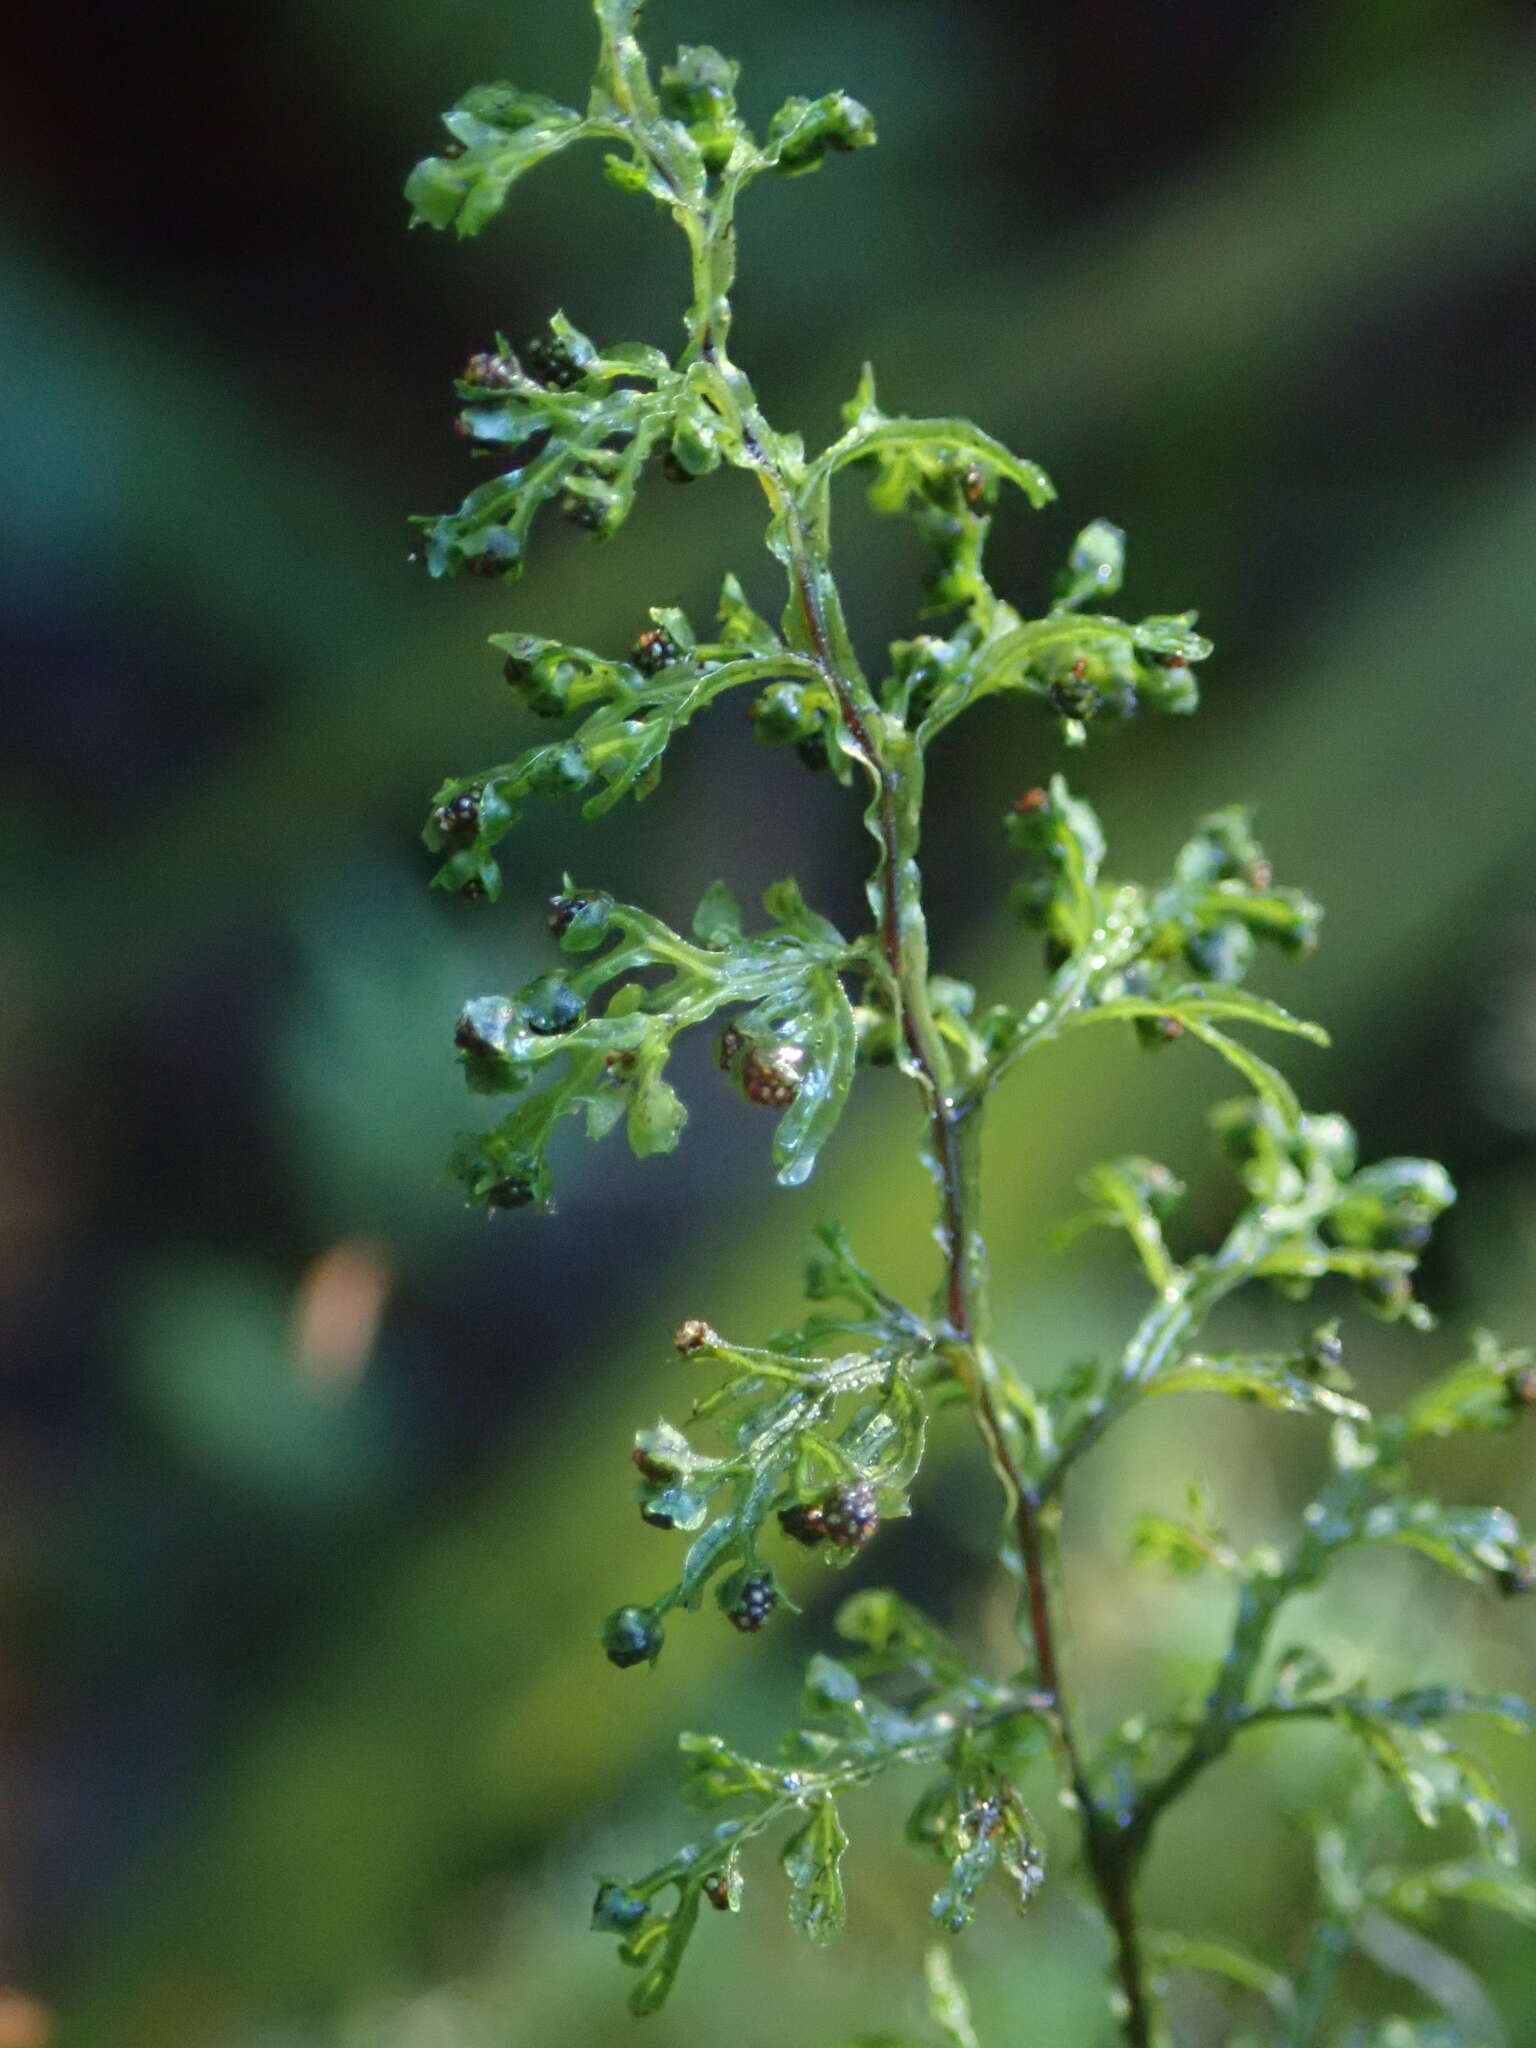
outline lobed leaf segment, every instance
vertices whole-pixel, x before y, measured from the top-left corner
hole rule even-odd
[[[841,1932],[847,1913],[840,1867],[847,1843],[838,1804],[846,1795],[898,1768],[920,1768],[928,1775],[906,1827],[909,1841],[946,1868],[932,1906],[934,1921],[953,1932],[970,1923],[983,1882],[996,1874],[1023,1911],[1042,1882],[1044,1866],[1038,1828],[1012,1782],[1046,1746],[1039,1698],[978,1677],[942,1632],[891,1592],[858,1593],[838,1611],[837,1632],[854,1648],[841,1660],[818,1654],[807,1668],[799,1720],[771,1762],[745,1757],[716,1736],[681,1736],[690,1800],[706,1810],[734,1809],[699,1840],[638,1881],[601,1878],[592,1917],[595,1929],[620,1936],[620,1959],[641,1973],[629,2000],[633,2011],[656,2011],[670,1989],[704,1902],[722,1911],[740,1911],[744,1886],[738,1860],[746,1843],[771,1830],[787,1828],[778,1857],[788,1882],[790,1921],[817,1944]],[[898,1708],[867,1689],[868,1679],[900,1677],[907,1697]]]

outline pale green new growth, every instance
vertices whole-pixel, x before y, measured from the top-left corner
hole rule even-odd
[[[660,2006],[704,1911],[740,1911],[748,1845],[776,1830],[792,1922],[819,1943],[844,1925],[845,1796],[906,1766],[921,1773],[906,1835],[938,1864],[932,1919],[957,1933],[992,1886],[1025,1912],[1045,1879],[1041,1834],[1018,1788],[1030,1775],[1070,1794],[1084,1882],[1108,1929],[1117,2021],[1132,2048],[1163,2040],[1162,1984],[1175,1967],[1220,1977],[1256,2011],[1245,2037],[1300,2048],[1328,2036],[1341,1967],[1356,1949],[1387,1970],[1444,1903],[1472,1901],[1536,1925],[1536,1891],[1515,1872],[1511,1829],[1485,1771],[1453,1732],[1469,1717],[1529,1728],[1529,1707],[1438,1683],[1391,1695],[1275,1637],[1288,1602],[1361,1547],[1404,1545],[1463,1578],[1521,1592],[1536,1574],[1511,1516],[1426,1497],[1409,1455],[1422,1441],[1510,1425],[1536,1398],[1532,1362],[1480,1333],[1467,1357],[1392,1415],[1373,1416],[1345,1371],[1337,1322],[1262,1355],[1202,1348],[1212,1311],[1255,1282],[1298,1302],[1332,1277],[1385,1320],[1429,1327],[1411,1286],[1420,1251],[1455,1190],[1433,1162],[1400,1158],[1361,1168],[1344,1119],[1305,1114],[1285,1077],[1236,1032],[1325,1037],[1243,984],[1263,945],[1305,955],[1317,941],[1318,906],[1274,879],[1241,808],[1203,818],[1155,888],[1111,881],[1100,821],[1062,778],[1021,795],[1003,825],[1021,863],[1012,907],[1045,944],[1050,986],[1024,1010],[931,971],[919,863],[925,748],[976,701],[1001,692],[1038,700],[1071,744],[1132,715],[1195,709],[1193,667],[1211,652],[1188,612],[1127,623],[1103,610],[1124,580],[1124,536],[1102,518],[1082,529],[1043,614],[1027,617],[990,587],[983,553],[1002,486],[1040,508],[1055,494],[1042,471],[963,419],[887,417],[866,367],[834,443],[817,454],[770,426],[729,347],[737,199],[759,175],[797,175],[875,139],[870,114],[842,92],[786,103],[759,142],[736,113],[734,65],[709,48],[686,48],[654,78],[634,38],[639,0],[595,0],[601,58],[585,113],[506,84],[476,89],[445,117],[451,149],[418,165],[406,186],[415,221],[477,235],[527,169],[579,140],[600,141],[609,179],[667,210],[688,239],[694,281],[681,351],[591,342],[560,315],[518,355],[499,339],[460,376],[461,430],[495,470],[453,513],[421,522],[431,573],[518,576],[544,506],[609,536],[656,470],[681,483],[730,465],[757,479],[786,599],[776,625],[755,613],[732,574],[705,631],[664,603],[630,650],[613,656],[515,631],[491,636],[526,712],[566,722],[557,737],[440,788],[425,830],[442,887],[473,898],[498,894],[496,847],[531,799],[576,794],[589,815],[655,790],[668,746],[725,692],[748,692],[756,737],[866,793],[871,927],[846,937],[778,880],[754,923],[717,883],[684,934],[600,889],[563,884],[549,915],[564,961],[523,989],[469,1000],[455,1037],[471,1089],[515,1098],[506,1116],[460,1141],[452,1167],[470,1199],[497,1210],[548,1202],[551,1140],[568,1117],[598,1138],[622,1123],[638,1156],[676,1146],[688,1114],[665,1072],[679,1035],[710,1025],[729,1081],[777,1117],[771,1151],[780,1181],[801,1183],[832,1136],[860,1065],[896,1064],[915,1086],[937,1198],[943,1278],[926,1311],[894,1298],[830,1226],[808,1270],[808,1320],[755,1346],[687,1322],[676,1347],[705,1379],[681,1425],[663,1419],[634,1439],[641,1516],[689,1539],[664,1588],[607,1618],[602,1643],[619,1667],[655,1662],[668,1617],[713,1601],[744,1634],[765,1626],[782,1600],[772,1560],[785,1541],[847,1564],[910,1502],[932,1413],[968,1406],[1007,1507],[1006,1563],[1020,1577],[1018,1669],[991,1676],[892,1592],[860,1591],[838,1613],[845,1656],[811,1658],[799,1721],[771,1760],[748,1757],[714,1734],[682,1737],[690,1794],[713,1815],[703,1836],[641,1878],[604,1877],[593,1917],[635,1972],[634,2010]],[[1119,1358],[1033,1388],[990,1346],[976,1151],[988,1096],[1016,1065],[1069,1033],[1102,1025],[1208,1047],[1246,1087],[1213,1121],[1246,1198],[1219,1245],[1190,1253],[1168,1241],[1182,1186],[1158,1161],[1122,1157],[1086,1175],[1087,1212],[1061,1234],[1103,1225],[1127,1236],[1151,1295]],[[1065,1477],[1135,1403],[1166,1392],[1224,1394],[1325,1425],[1332,1466],[1288,1548],[1241,1553],[1198,1491],[1185,1519],[1142,1516],[1133,1550],[1177,1572],[1221,1572],[1236,1602],[1230,1644],[1207,1685],[1172,1715],[1138,1717],[1090,1751],[1063,1671],[1057,1559]],[[1136,1878],[1166,1808],[1248,1729],[1322,1720],[1346,1732],[1418,1823],[1471,1831],[1442,1863],[1407,1861],[1391,1820],[1318,1828],[1318,1922],[1309,1938],[1270,1958],[1138,1923]],[[874,512],[911,519],[934,555],[917,632],[871,681],[856,661],[831,564],[831,485],[858,465]],[[951,2048],[976,2048],[976,2031],[947,1950],[926,1960],[930,2017]],[[1400,2018],[1351,2040],[1449,2042],[1455,2031]]]

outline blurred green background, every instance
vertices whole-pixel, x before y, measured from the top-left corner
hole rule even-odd
[[[657,799],[591,827],[551,810],[520,828],[494,910],[428,898],[415,837],[430,787],[525,743],[482,636],[522,625],[618,649],[659,602],[707,610],[726,566],[772,602],[746,486],[656,487],[605,551],[549,530],[520,586],[430,586],[408,565],[406,514],[456,503],[470,471],[448,427],[454,371],[499,326],[516,340],[561,305],[589,333],[672,343],[684,276],[677,238],[575,157],[544,170],[481,244],[406,237],[398,183],[460,89],[497,75],[579,99],[593,42],[581,0],[275,0],[218,14],[62,1],[8,30],[0,235],[0,569],[6,726],[0,990],[0,1983],[1,2047],[446,2048],[631,2042],[621,1971],[583,1931],[593,1869],[650,1862],[692,1826],[672,1797],[671,1734],[701,1716],[744,1741],[769,1739],[847,1581],[804,1574],[805,1615],[748,1644],[708,1617],[680,1625],[656,1674],[612,1672],[592,1646],[595,1619],[667,1575],[628,1498],[629,1432],[687,1399],[667,1334],[690,1313],[750,1338],[793,1318],[800,1247],[815,1221],[839,1215],[877,1271],[927,1272],[927,1209],[901,1084],[877,1076],[809,1189],[772,1190],[764,1121],[693,1067],[691,1131],[670,1160],[571,1149],[557,1215],[486,1226],[436,1178],[463,1100],[449,1041],[461,999],[525,980],[546,956],[541,903],[566,867],[681,920],[716,874],[749,896],[792,865],[813,902],[852,924],[867,845],[848,802],[724,713],[678,749]],[[1297,1074],[1312,1105],[1352,1116],[1368,1153],[1438,1151],[1464,1192],[1425,1278],[1441,1334],[1351,1333],[1377,1389],[1446,1361],[1470,1319],[1536,1332],[1536,718],[1530,609],[1536,559],[1536,35],[1514,0],[997,0],[653,0],[651,46],[706,38],[745,59],[748,110],[845,84],[880,117],[879,152],[753,196],[746,213],[737,341],[775,419],[824,436],[867,354],[891,409],[968,411],[1055,474],[1060,505],[1000,521],[993,570],[1005,595],[1035,606],[1076,527],[1104,513],[1129,529],[1131,615],[1197,605],[1218,646],[1201,719],[1116,735],[1070,765],[1105,814],[1119,871],[1156,873],[1202,808],[1251,798],[1279,873],[1329,906],[1323,952],[1266,984],[1336,1034]],[[1202,1114],[1228,1084],[1192,1045],[1152,1058],[1094,1037],[1019,1077],[994,1119],[987,1188],[1003,1337],[1035,1378],[1122,1337],[1137,1295],[1109,1250],[1046,1251],[1081,1169],[1106,1151],[1151,1151],[1192,1178],[1194,1226],[1218,1227],[1230,1192],[1208,1168]],[[1194,1682],[1225,1621],[1221,1593],[1130,1575],[1129,1522],[1199,1471],[1245,1538],[1280,1529],[1320,1462],[1307,1426],[1170,1401],[1084,1476],[1071,1565],[1076,1653],[1101,1722]],[[768,1867],[740,1919],[707,1927],[652,2048],[836,2043],[861,2028],[919,2031],[924,1882],[875,1797],[850,1859],[853,1928],[830,1957],[792,1944]],[[1339,1792],[1337,1753],[1297,1743],[1226,1763],[1171,1822],[1148,1877],[1149,1918],[1290,1953],[1309,1900],[1301,1810]],[[1008,706],[978,713],[934,766],[930,873],[939,965],[1002,995],[1038,979],[1035,948],[1007,923],[999,812],[1061,761],[1042,719]],[[1529,1683],[1536,1621],[1407,1561],[1350,1572],[1309,1622],[1390,1684],[1458,1672],[1501,1687]],[[1101,2041],[1097,1938],[1065,1885],[1050,1885],[1030,1926],[991,1909],[961,1955],[988,2043]],[[959,1440],[936,1468],[925,1509],[856,1568],[924,1595],[987,1656],[1008,1656],[986,1491]],[[911,628],[916,558],[844,505],[845,587],[865,650]],[[1487,2039],[1536,2043],[1532,1936],[1469,1917],[1449,1932],[1488,1979]],[[1512,1437],[1444,1462],[1446,1492],[1536,1512],[1528,1442]],[[1179,1994],[1181,2040],[1222,2042],[1240,2009],[1194,1985]],[[1247,1326],[1276,1343],[1310,1312],[1258,1307]],[[1508,1754],[1516,1805],[1536,1818],[1536,1771]]]

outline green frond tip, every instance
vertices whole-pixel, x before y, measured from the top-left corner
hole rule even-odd
[[[422,159],[407,177],[404,193],[411,208],[410,226],[424,224],[440,230],[452,229],[460,239],[476,235],[499,212],[513,183],[536,165],[594,131],[580,114],[540,94],[527,93],[506,82],[474,88],[441,117],[452,141],[447,152]]]
[[[460,238],[478,234],[503,206],[512,185],[538,162],[581,139],[597,139],[619,145],[604,161],[609,180],[624,190],[648,195],[680,217],[702,218],[717,208],[721,192],[710,182],[730,178],[732,191],[769,169],[791,177],[815,171],[830,153],[863,149],[876,141],[873,116],[842,90],[784,102],[760,143],[736,110],[735,87],[739,67],[708,46],[684,46],[655,80],[635,35],[641,11],[635,0],[597,0],[594,10],[600,33],[598,64],[586,114],[506,83],[476,87],[442,117],[451,139],[445,151],[419,161],[405,183],[412,223],[453,230]]]
[[[848,1917],[840,1867],[849,1842],[833,1798],[825,1797],[817,1802],[810,1820],[785,1843],[780,1860],[790,1886],[789,1914],[792,1925],[818,1945],[825,1945],[843,1931]]]
[[[951,1865],[949,1884],[968,1919],[982,1880],[995,1872],[1021,1907],[1032,1897],[1042,1874],[1034,1824],[1019,1801],[1011,1776],[1045,1754],[1048,1738],[1039,1695],[1017,1693],[970,1670],[948,1647],[934,1660],[939,1631],[890,1596],[865,1596],[850,1604],[863,1632],[882,1636],[885,1655],[810,1659],[797,1723],[784,1733],[774,1757],[754,1757],[715,1734],[685,1733],[679,1739],[689,1801],[711,1817],[709,1832],[639,1879],[602,1879],[591,1924],[619,1939],[619,1959],[642,1973],[631,1997],[632,2010],[654,2012],[666,1998],[705,1904],[717,1911],[737,1911],[743,1896],[742,1852],[764,1834],[783,1828],[778,1858],[788,1882],[790,1923],[819,1945],[841,1933],[848,1915],[841,1869],[849,1841],[843,1817],[846,1798],[895,1771],[914,1767],[934,1774],[907,1824],[912,1846]],[[965,2040],[964,2000],[957,1983],[942,1967],[929,1973],[934,1996],[948,2007],[948,2039]],[[899,1706],[880,1696],[867,1680],[887,1671],[895,1677]]]
[[[634,1438],[635,1502],[647,1527],[691,1536],[672,1585],[647,1608],[622,1608],[620,1616],[644,1620],[644,1655],[660,1647],[659,1618],[675,1609],[698,1611],[711,1587],[727,1620],[743,1634],[757,1634],[783,1598],[779,1579],[764,1559],[782,1544],[816,1551],[829,1567],[847,1566],[875,1540],[883,1523],[907,1512],[907,1496],[921,1465],[927,1423],[917,1375],[933,1361],[917,1348],[884,1355],[859,1350],[826,1357],[809,1351],[798,1332],[769,1347],[735,1346],[695,1317],[682,1324],[674,1340],[680,1354],[720,1374],[719,1383],[695,1398],[684,1430],[663,1419]],[[642,1657],[617,1657],[606,1644],[611,1661],[637,1663]]]

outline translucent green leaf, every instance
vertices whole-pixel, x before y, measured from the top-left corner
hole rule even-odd
[[[1379,1161],[1357,1172],[1327,1217],[1327,1231],[1340,1244],[1368,1249],[1418,1250],[1425,1241],[1435,1220],[1456,1201],[1456,1190],[1444,1168],[1436,1161],[1398,1158]]]
[[[1084,1022],[1101,1018],[1169,1016],[1193,1031],[1203,1022],[1246,1022],[1301,1037],[1324,1047],[1331,1042],[1326,1031],[1316,1023],[1297,1018],[1279,1004],[1244,988],[1203,988],[1188,986],[1172,990],[1166,998],[1144,999],[1128,996],[1111,999],[1082,1014]]]
[[[879,1284],[857,1259],[843,1225],[825,1222],[814,1233],[819,1249],[806,1263],[805,1294],[812,1303],[846,1303],[846,1310],[826,1311],[809,1319],[800,1330],[787,1333],[779,1340],[787,1349],[810,1349],[825,1337],[836,1335],[869,1337],[892,1346],[925,1350],[934,1342],[927,1323]]]
[[[809,977],[805,989],[806,1006],[796,1041],[805,1052],[796,1098],[779,1120],[773,1147],[780,1183],[789,1186],[799,1185],[811,1174],[821,1149],[836,1126],[847,1100],[855,1072],[857,1041],[852,1007],[836,973],[818,970]]]
[[[722,881],[710,885],[693,916],[692,931],[701,943],[709,947],[723,949],[742,936],[742,914],[734,895]]]
[[[724,1516],[710,1523],[689,1547],[673,1596],[676,1604],[686,1609],[697,1609],[710,1582],[736,1552],[738,1545],[738,1532],[734,1516]]]
[[[766,1581],[770,1611],[781,1593],[760,1555],[765,1536],[823,1544],[828,1562],[847,1563],[878,1535],[883,1518],[905,1511],[905,1492],[920,1468],[927,1412],[905,1359],[858,1351],[831,1358],[780,1349],[738,1348],[696,1319],[677,1332],[677,1349],[722,1374],[721,1383],[695,1400],[691,1423],[718,1431],[726,1456],[703,1456],[683,1433],[664,1422],[636,1438],[637,1496],[644,1518],[663,1528],[698,1529],[675,1584],[647,1609],[659,1617],[675,1607],[697,1609],[708,1586],[726,1573],[717,1595],[731,1618],[747,1580]],[[818,1703],[807,1696],[807,1717],[848,1731],[863,1724],[855,1675],[827,1659],[813,1662],[809,1683],[825,1690]]]
[[[503,425],[495,429],[493,408],[482,400],[465,417],[479,440],[505,440],[513,453],[509,468],[469,492],[455,512],[423,521],[427,567],[435,577],[465,571],[514,577],[520,573],[533,521],[543,506],[559,498],[565,516],[598,538],[610,536],[629,514],[649,458],[671,428],[681,402],[681,381],[670,375],[653,391],[612,380],[635,374],[629,366],[594,359],[574,388],[513,391],[496,401]]]
[[[750,606],[740,583],[734,574],[727,574],[724,579],[717,614],[723,645],[761,653],[771,653],[783,649],[780,635]]]
[[[646,1917],[650,1909],[644,1897],[629,1890],[620,1880],[601,1879],[594,1904],[591,1924],[594,1931],[621,1934],[628,1934]]]
[[[1302,1369],[1293,1359],[1235,1355],[1217,1358],[1190,1356],[1154,1376],[1147,1384],[1148,1393],[1218,1393],[1249,1400],[1280,1411],[1303,1414],[1310,1412],[1368,1422],[1370,1410],[1322,1378]]]
[[[1285,1975],[1234,1945],[1217,1939],[1185,1935],[1156,1929],[1143,1936],[1147,1953],[1160,1967],[1189,1969],[1220,1977],[1227,1982],[1262,1997],[1274,2011],[1284,2014],[1293,2009],[1294,1991]]]
[[[771,1795],[777,1793],[780,1774],[736,1750],[717,1735],[686,1732],[678,1737],[678,1747],[685,1759],[688,1772],[686,1788],[690,1801],[706,1808],[744,1798]]]
[[[1470,1861],[1460,1861],[1384,1874],[1373,1881],[1373,1891],[1395,1910],[1417,1917],[1427,1915],[1446,1903],[1475,1904],[1503,1914],[1524,1925],[1536,1928],[1536,1883],[1502,1865]]]
[[[742,1021],[761,1024],[795,1051],[793,1073],[786,1064],[779,1156],[783,1178],[803,1179],[841,1110],[853,1072],[854,1024],[836,969],[824,956],[847,951],[829,924],[809,911],[792,888],[770,895],[792,924],[758,936],[731,935],[717,898],[714,935],[726,944],[710,949],[685,939],[651,915],[595,892],[577,893],[569,885],[550,915],[567,942],[579,918],[593,914],[598,942],[610,936],[616,943],[558,974],[540,977],[513,998],[479,998],[464,1010],[456,1036],[470,1085],[483,1092],[518,1093],[522,1099],[503,1121],[457,1155],[452,1169],[474,1199],[499,1200],[488,1191],[522,1177],[546,1199],[549,1181],[548,1148],[563,1119],[580,1116],[594,1135],[608,1131],[624,1114],[635,1151],[643,1156],[672,1149],[686,1121],[684,1106],[662,1074],[676,1037],[730,1005],[748,1004]],[[640,969],[664,968],[660,978],[632,979]]]
[[[763,908],[771,919],[791,935],[819,945],[842,946],[843,942],[835,926],[808,907],[798,884],[791,876],[769,886],[763,896]]]
[[[662,68],[659,80],[659,98],[663,110],[685,128],[707,170],[718,173],[748,148],[750,140],[736,116],[734,89],[740,67],[709,46],[682,46],[675,64]]]
[[[848,1843],[833,1800],[826,1796],[818,1801],[809,1822],[789,1839],[781,1853],[781,1862],[790,1882],[789,1914],[793,1925],[820,1946],[834,1939],[846,1925],[846,1906],[840,1868]]]
[[[1293,1645],[1282,1653],[1273,1681],[1275,1696],[1288,1704],[1337,1689],[1338,1675],[1334,1665],[1319,1651],[1307,1645]]]
[[[1512,1733],[1536,1733],[1536,1707],[1517,1695],[1489,1694],[1451,1685],[1431,1685],[1403,1691],[1371,1705],[1401,1726],[1420,1728],[1460,1715],[1482,1716],[1491,1719]]]
[[[928,2007],[930,2015],[952,2048],[981,2048],[974,2026],[968,1998],[956,1972],[950,1950],[938,1944],[928,1947],[924,1960],[924,1970],[928,1991]]]
[[[931,1908],[934,1920],[952,1934],[963,1931],[973,1919],[981,1887],[998,1861],[998,1848],[993,1836],[985,1830],[968,1831],[964,1844],[952,1861],[949,1882],[934,1895]]]
[[[971,1922],[983,1883],[996,1870],[1009,1879],[1017,1908],[1026,1912],[1044,1878],[1044,1863],[1033,1822],[1007,1780],[989,1778],[968,1786],[957,1780],[957,1798],[943,1849],[952,1858],[949,1879],[932,1900],[932,1917],[949,1932],[959,1933]]]
[[[1083,1190],[1096,1202],[1093,1211],[1058,1230],[1055,1242],[1063,1242],[1085,1227],[1100,1223],[1124,1229],[1130,1235],[1152,1284],[1160,1290],[1171,1283],[1175,1270],[1163,1239],[1162,1224],[1183,1198],[1184,1186],[1165,1165],[1138,1155],[1096,1165],[1082,1181]]]
[[[716,1470],[721,1460],[700,1455],[694,1449],[685,1435],[663,1418],[653,1428],[636,1432],[635,1443],[645,1470],[660,1479],[686,1479]]]
[[[629,1094],[627,1130],[630,1145],[637,1157],[648,1157],[675,1149],[689,1117],[686,1107],[662,1073],[669,1048],[663,1041],[645,1045],[637,1056]]]
[[[1041,466],[1013,454],[1006,446],[968,421],[957,418],[924,419],[872,417],[866,412],[843,436],[812,463],[808,476],[808,492],[818,491],[841,467],[877,454],[908,454],[915,450],[936,450],[954,466],[979,461],[1018,487],[1037,510],[1053,500],[1057,492]]]
[[[1289,1083],[1276,1068],[1209,1022],[1206,1016],[1185,1011],[1177,1013],[1177,1020],[1193,1035],[1216,1051],[1243,1076],[1258,1097],[1284,1118],[1299,1117],[1299,1103]],[[1292,1019],[1288,1026],[1269,1021],[1275,1029],[1295,1028],[1298,1035],[1312,1037],[1317,1027],[1306,1028]]]
[[[1047,790],[1035,790],[1020,798],[1004,821],[1008,841],[1027,858],[1024,880],[1013,890],[1013,907],[1024,921],[1045,931],[1067,952],[1075,952],[1088,944],[1102,919],[1096,887],[1106,848],[1103,829],[1091,805],[1073,795],[1063,777],[1055,775]]]
[[[646,2016],[660,2010],[671,1990],[699,1917],[702,1895],[697,1885],[683,1887],[673,1912],[665,1919],[646,1926],[624,1946],[634,1952],[624,1958],[642,1964],[643,1972],[628,2001],[630,2010],[637,2016]]]
[[[1004,607],[996,607],[991,622],[994,627],[962,674],[936,695],[921,728],[926,740],[936,736],[954,717],[986,696],[1016,692],[1044,699],[1061,720],[1068,743],[1082,744],[1092,723],[1130,717],[1143,705],[1162,712],[1185,715],[1197,707],[1198,695],[1191,666],[1210,654],[1210,643],[1192,629],[1192,614],[1131,624],[1106,614],[1061,610],[1024,623]]]
[[[1125,556],[1125,536],[1122,530],[1106,519],[1099,519],[1092,522],[1078,534],[1069,557],[1066,571],[1059,581],[1056,596],[1057,607],[1066,611],[1101,597],[1113,596],[1120,588],[1123,580]]]
[[[1493,1334],[1485,1330],[1474,1333],[1472,1354],[1411,1399],[1401,1411],[1401,1419],[1409,1436],[1440,1437],[1471,1430],[1499,1430],[1512,1426],[1536,1395],[1536,1375],[1529,1350],[1505,1348]]]
[[[1522,1546],[1519,1525],[1507,1511],[1497,1507],[1448,1507],[1433,1498],[1391,1498],[1371,1507],[1358,1525],[1358,1540],[1413,1548],[1448,1570],[1476,1582],[1512,1567]]]
[[[1460,1815],[1469,1822],[1486,1857],[1503,1867],[1514,1864],[1517,1851],[1509,1814],[1487,1769],[1456,1744],[1439,1725],[1441,1710],[1426,1710],[1424,1693],[1383,1701],[1349,1701],[1338,1704],[1339,1717],[1359,1736],[1377,1767],[1398,1787],[1418,1821],[1427,1828],[1435,1828],[1448,1816]],[[1465,1699],[1445,1707],[1445,1714],[1481,1711]]]
[[[452,226],[461,238],[477,234],[501,208],[513,183],[537,164],[595,130],[576,112],[540,95],[522,93],[508,84],[475,89],[442,118],[459,148],[458,155],[423,158],[406,180],[405,195],[412,208],[411,224],[425,223],[441,230]]]
[[[1133,1526],[1132,1553],[1138,1562],[1158,1565],[1178,1576],[1192,1577],[1213,1566],[1233,1574],[1239,1569],[1239,1560],[1219,1533],[1202,1520],[1182,1520],[1149,1511],[1138,1516]]]
[[[865,1721],[860,1679],[848,1666],[818,1652],[808,1662],[802,1695],[802,1710],[808,1719],[828,1719],[836,1724],[862,1733]]]
[[[919,1675],[950,1684],[966,1676],[967,1663],[942,1631],[916,1608],[889,1589],[865,1589],[841,1603],[834,1622],[839,1636],[860,1646],[865,1654],[857,1660],[860,1671],[871,1672],[910,1668]]]
[[[798,175],[819,168],[829,149],[844,152],[874,145],[876,138],[874,120],[866,108],[843,92],[832,92],[812,102],[797,97],[786,102],[773,116],[765,143],[764,158],[786,175]]]

